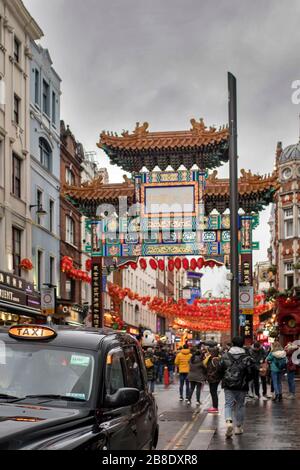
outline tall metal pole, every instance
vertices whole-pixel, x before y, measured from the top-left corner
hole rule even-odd
[[[238,241],[238,176],[237,153],[237,110],[236,87],[236,78],[228,71],[228,98],[229,120],[230,139],[229,142],[229,162],[230,198],[230,252],[231,282],[231,337],[239,335],[239,264]]]

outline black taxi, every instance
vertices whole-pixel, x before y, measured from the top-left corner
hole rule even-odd
[[[155,449],[158,438],[157,406],[154,397],[147,389],[147,376],[142,351],[137,341],[130,335],[113,331],[114,330],[65,326],[18,325],[11,327],[0,327],[0,450],[18,449],[27,450],[112,450]]]

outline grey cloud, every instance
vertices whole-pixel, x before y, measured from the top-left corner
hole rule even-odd
[[[63,80],[62,113],[76,135],[88,150],[95,149],[101,129],[117,131],[133,128],[136,121],[149,121],[151,130],[188,129],[190,117],[203,117],[208,124],[220,125],[227,121],[227,71],[231,70],[238,78],[239,166],[263,172],[272,171],[276,141],[281,139],[285,146],[298,140],[300,106],[291,103],[291,82],[300,78],[299,53],[300,30],[299,25],[300,2],[296,0],[209,0],[50,0],[23,0],[45,32],[44,47],[49,47],[55,67]],[[113,181],[119,179],[123,172],[113,166],[111,173]],[[267,229],[265,222],[255,236],[263,239]],[[98,150],[103,165],[109,161]],[[224,167],[222,174],[229,170]]]

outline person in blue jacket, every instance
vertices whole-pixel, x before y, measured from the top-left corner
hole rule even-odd
[[[286,370],[287,362],[286,353],[278,341],[276,341],[272,344],[271,351],[266,359],[270,366],[271,371],[271,375],[274,388],[275,396],[273,399],[274,402],[278,402],[282,401],[282,379],[283,371]]]

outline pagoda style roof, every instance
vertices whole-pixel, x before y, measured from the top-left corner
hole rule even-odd
[[[272,174],[264,175],[252,174],[252,172],[241,169],[241,176],[238,181],[238,186],[239,208],[241,208],[247,213],[259,211],[273,201],[274,193],[279,189],[280,185],[278,179],[278,174],[276,170]],[[214,208],[221,212],[229,208],[230,190],[229,179],[222,179],[217,177],[217,172],[215,169],[208,177],[206,183],[206,187],[204,195],[206,210],[209,214]]]
[[[135,192],[135,188],[133,182],[124,175],[124,183],[117,183],[103,184],[102,175],[90,182],[86,182],[79,187],[66,185],[62,189],[62,196],[67,198],[71,202],[85,215],[91,217],[96,215],[97,207],[101,204],[111,204],[117,207],[119,202],[119,197],[126,197],[129,205],[134,202]],[[247,213],[260,211],[267,205],[273,201],[274,193],[279,189],[278,174],[276,171],[271,174],[262,176],[242,169],[238,183],[239,201],[239,208],[241,208]],[[206,181],[206,187],[204,193],[204,197],[206,212],[208,214],[215,208],[222,214],[229,206],[230,194],[229,179],[222,179],[217,177],[217,172],[215,169],[208,177]]]
[[[100,176],[91,181],[83,183],[80,187],[68,185],[64,185],[61,192],[62,196],[65,197],[86,216],[95,216],[97,208],[100,204],[111,204],[117,207],[119,202],[119,197],[126,197],[129,204],[133,204],[134,195],[135,191],[133,183],[124,175],[124,183],[115,183],[103,184],[103,178],[101,174]]]
[[[106,152],[110,159],[112,164],[116,164],[128,172],[139,172],[144,166],[151,172],[157,165],[161,170],[165,170],[169,165],[176,171],[182,164],[189,170],[195,163],[200,169],[209,168],[214,168],[220,166],[222,162],[228,162],[229,134],[229,130],[227,126],[220,127],[218,130],[212,126],[208,128],[201,117],[198,123],[194,118],[190,120],[192,126],[190,130],[182,131],[150,132],[148,129],[149,125],[146,121],[143,125],[136,123],[136,129],[131,133],[128,131],[123,131],[121,135],[103,131],[100,135],[100,140],[97,146]]]

